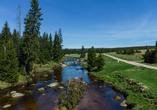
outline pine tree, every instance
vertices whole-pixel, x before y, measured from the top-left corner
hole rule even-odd
[[[105,60],[102,56],[100,52],[99,55],[97,59],[97,71],[98,71],[102,70],[105,64],[104,60],[105,62]]]
[[[1,50],[0,54],[1,52],[0,58],[1,56],[0,60],[1,58],[0,67],[0,79],[7,82],[12,83],[14,83],[18,81],[19,74],[18,72],[19,68],[18,66],[19,64],[17,56],[16,50],[13,43],[12,39],[9,39],[5,45],[4,43],[1,49]],[[4,47],[4,51],[3,49]]]
[[[6,21],[2,30],[0,38],[0,46],[3,46],[1,45],[7,43],[7,41],[11,38],[11,34],[10,29],[8,25],[7,21]]]
[[[63,44],[62,32],[60,27],[59,29],[59,33],[58,31],[59,40],[61,45],[61,47],[63,47],[62,43]],[[65,56],[64,55],[64,52],[61,48],[61,57]]]
[[[85,49],[83,45],[82,46],[80,58],[85,58]]]
[[[60,40],[58,35],[56,31],[55,34],[55,35],[53,49],[53,55],[54,61],[59,62],[61,60],[62,56],[62,48]]]
[[[31,8],[28,13],[26,18],[24,18],[25,30],[23,34],[23,38],[24,36],[22,47],[24,56],[25,56],[24,62],[25,64],[25,68],[28,73],[30,72],[28,71],[30,71],[32,67],[33,61],[35,61],[37,55],[38,45],[38,41],[39,31],[41,23],[40,21],[44,19],[40,18],[42,16],[41,11],[40,13],[41,8],[39,8],[39,5],[38,0],[31,0]]]
[[[53,49],[53,45],[52,36],[50,32],[49,39],[49,49],[51,57],[52,59]]]
[[[149,49],[147,46],[147,51],[145,53],[144,58],[145,60],[143,61],[147,63],[150,62],[149,54],[149,52],[150,54]]]
[[[17,55],[19,55],[19,47],[20,49],[19,45],[20,47],[19,43],[19,40],[18,35],[19,35],[17,31],[16,30],[15,28],[13,31],[12,38],[14,45],[16,49]]]
[[[89,71],[96,66],[96,53],[94,48],[93,45],[91,49],[90,47],[88,50],[88,57],[87,61],[88,65],[88,69]]]

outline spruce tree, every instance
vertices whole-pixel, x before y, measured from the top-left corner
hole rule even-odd
[[[54,61],[58,62],[59,61],[61,60],[62,56],[62,48],[60,40],[58,35],[56,31],[55,34],[55,35],[53,49],[53,55]]]
[[[150,55],[149,49],[148,47],[146,52],[145,53],[144,58],[145,60],[143,61],[147,63],[150,62],[149,53]]]
[[[17,55],[19,55],[19,50],[20,46],[19,48],[20,44],[19,46],[19,40],[18,35],[19,35],[17,31],[16,30],[15,28],[13,31],[12,38],[14,45],[14,46],[16,49]]]
[[[19,68],[18,66],[19,64],[17,56],[16,50],[13,43],[12,39],[9,39],[6,44],[3,44],[1,50],[0,54],[1,52],[0,58],[1,56],[0,60],[1,58],[0,67],[0,79],[7,82],[12,83],[14,83],[18,81],[19,74],[18,72]]]
[[[63,43],[62,32],[60,27],[58,32],[59,40],[62,48],[63,44],[62,46]],[[64,52],[61,48],[61,57],[65,56],[64,55]]]
[[[0,38],[0,46],[2,46],[2,44],[6,44],[9,39],[12,38],[11,35],[10,29],[8,25],[7,21],[6,21],[2,30]]]
[[[88,57],[87,61],[88,65],[88,69],[89,71],[96,66],[96,53],[94,48],[93,45],[91,49],[90,47],[88,50]]]
[[[31,0],[31,8],[28,13],[26,18],[24,18],[25,30],[23,34],[23,38],[24,36],[22,47],[25,58],[24,61],[25,68],[28,73],[29,73],[30,69],[31,71],[33,61],[35,61],[37,55],[38,45],[38,41],[39,31],[41,23],[40,21],[44,19],[41,18],[42,15],[40,11],[42,9],[38,7],[40,6],[39,5],[38,0]]]
[[[98,71],[102,70],[105,64],[105,60],[102,56],[100,52],[99,55],[97,59],[97,71]]]
[[[53,49],[53,45],[52,36],[50,32],[49,39],[49,49],[51,57],[52,59]]]
[[[82,46],[80,58],[85,58],[85,49],[83,45]]]

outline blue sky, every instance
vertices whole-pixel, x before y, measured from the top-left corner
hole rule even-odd
[[[42,24],[40,29],[41,35],[45,32],[50,33],[54,36],[55,31],[58,31],[61,27],[63,36],[63,42],[64,48],[81,48],[83,44],[86,49],[92,46],[96,48],[102,48],[125,47],[136,46],[155,45],[155,41],[157,40],[157,0],[39,0],[39,7],[42,7],[41,11],[43,14],[42,18],[45,20],[41,21]],[[8,21],[9,26],[12,33],[14,28],[18,29],[18,27],[16,19],[18,10],[17,8],[19,3],[21,4],[21,11],[22,33],[24,29],[24,19],[30,8],[30,0],[0,0],[0,32],[4,25],[5,21]]]

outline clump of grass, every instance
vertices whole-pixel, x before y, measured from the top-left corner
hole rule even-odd
[[[85,83],[84,85],[83,80],[71,80],[71,78],[69,78],[69,82],[64,84],[64,85],[67,89],[67,91],[62,93],[60,97],[59,106],[61,108],[65,106],[68,110],[70,110],[76,106],[79,101],[85,94]]]

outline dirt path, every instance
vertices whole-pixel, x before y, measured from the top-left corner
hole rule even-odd
[[[104,54],[104,55],[112,58],[117,60],[122,61],[126,63],[131,64],[136,66],[140,66],[152,69],[156,69],[157,71],[157,67],[147,65],[138,63],[136,62],[129,61],[118,58],[110,55]]]

